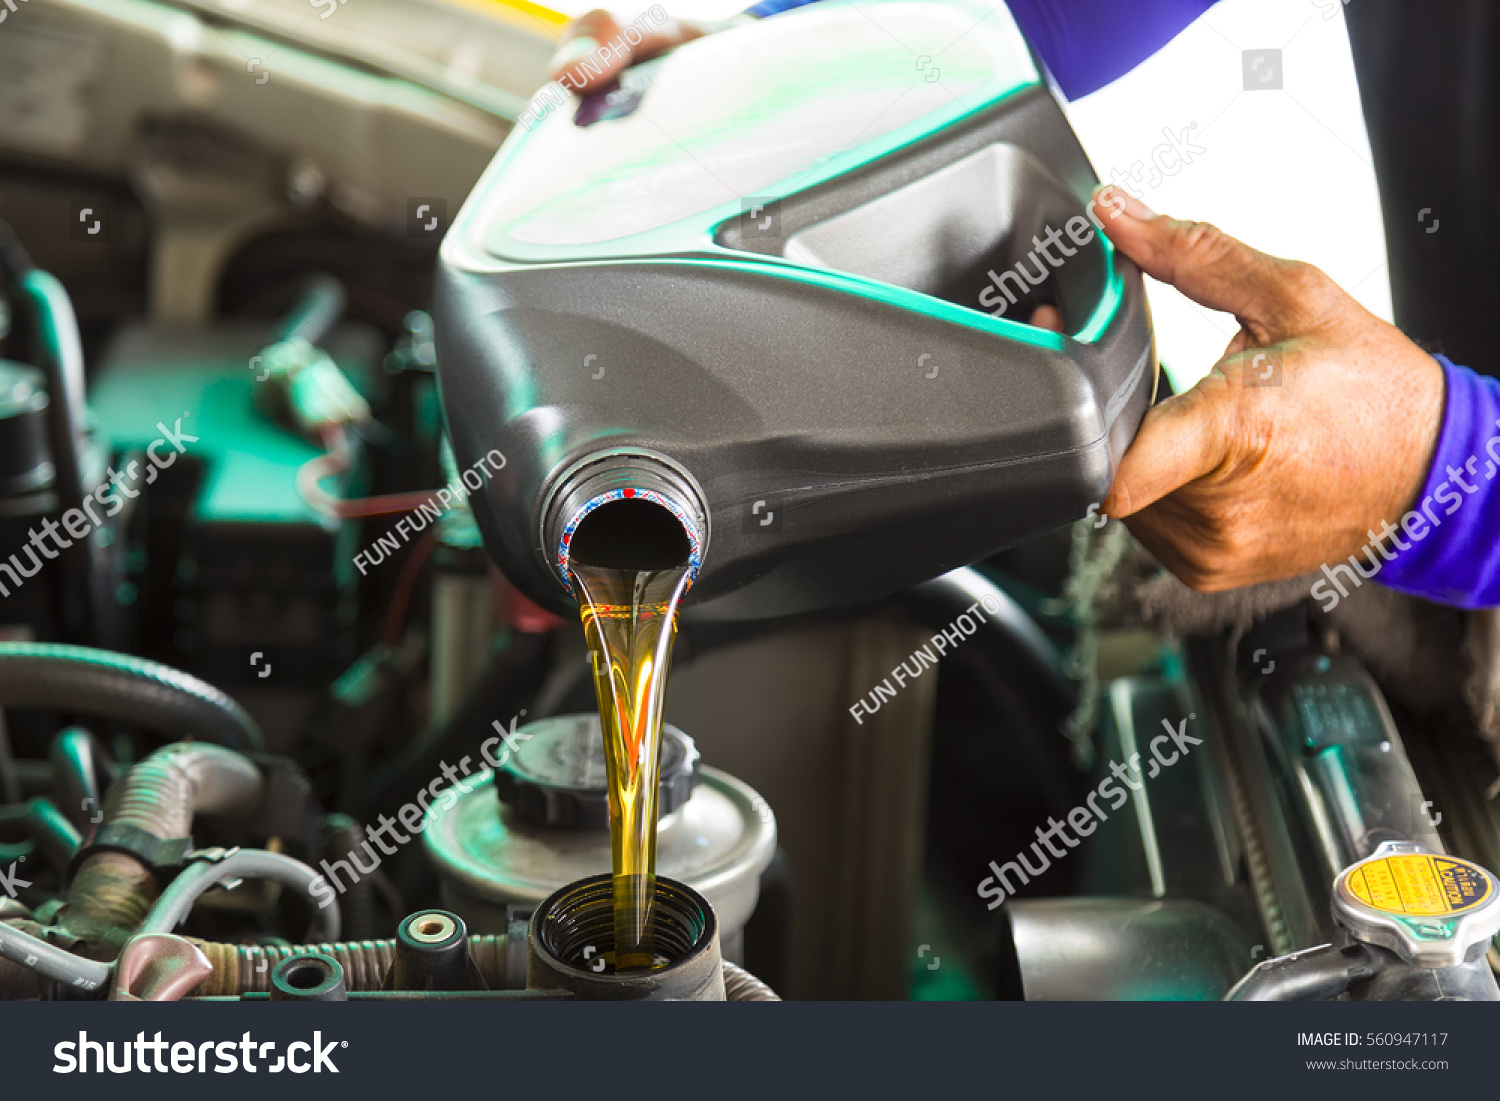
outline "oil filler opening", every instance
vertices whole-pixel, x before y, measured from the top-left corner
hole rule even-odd
[[[567,967],[586,974],[610,974],[615,943],[613,878],[606,874],[582,879],[554,893],[539,908],[533,918],[533,934],[544,952]],[[697,891],[673,880],[658,876],[655,881],[654,933],[653,945],[658,961],[658,971],[689,960],[705,949],[714,938],[718,922],[711,908]]]
[[[663,570],[682,565],[690,557],[691,543],[682,524],[666,507],[644,498],[632,496],[608,501],[589,511],[578,524],[571,541],[571,557],[581,563],[604,568],[643,571]]]

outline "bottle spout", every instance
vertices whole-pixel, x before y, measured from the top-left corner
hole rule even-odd
[[[701,567],[709,536],[708,512],[703,494],[689,474],[664,457],[640,450],[623,448],[597,452],[571,465],[555,482],[542,511],[541,545],[550,553],[550,566],[572,596],[572,562],[619,569],[660,570],[687,565],[689,588]]]

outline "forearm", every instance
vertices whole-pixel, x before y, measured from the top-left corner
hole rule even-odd
[[[1500,381],[1457,367],[1439,355],[1446,381],[1444,415],[1433,461],[1420,493],[1405,516],[1389,518],[1397,532],[1381,540],[1393,560],[1386,562],[1377,579],[1392,589],[1467,608],[1500,606]]]

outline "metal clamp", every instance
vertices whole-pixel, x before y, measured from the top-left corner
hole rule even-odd
[[[185,855],[184,864],[192,863],[219,864],[241,851],[240,845],[227,848],[216,846],[198,850],[192,850]],[[218,886],[227,891],[235,890],[244,882],[242,876],[215,880]]]
[[[149,869],[159,882],[166,882],[184,866],[192,849],[192,837],[164,839],[138,827],[121,823],[106,823],[97,828],[87,844],[80,847],[70,860],[65,880],[71,882],[83,862],[92,855],[103,852],[115,852],[133,856]]]

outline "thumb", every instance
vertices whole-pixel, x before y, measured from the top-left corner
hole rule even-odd
[[[600,88],[632,65],[655,57],[706,33],[705,25],[695,22],[667,18],[663,21],[643,23],[640,19],[625,29],[613,14],[603,9],[594,9],[570,23],[565,29],[557,51],[549,63],[549,76],[581,94]],[[627,32],[631,28],[637,31],[633,44]],[[648,15],[661,9],[654,7]]]
[[[1283,339],[1315,319],[1308,316],[1308,281],[1317,274],[1311,266],[1266,255],[1206,223],[1176,220],[1154,214],[1143,202],[1111,184],[1095,190],[1094,203],[1109,213],[1100,221],[1111,242],[1152,277],[1174,287],[1197,304],[1234,314],[1260,344]]]
[[[613,49],[606,51],[601,50],[601,44],[621,40],[621,26],[612,13],[602,9],[593,9],[569,23],[548,66],[549,79],[561,81],[576,90],[582,92],[606,83],[629,64],[631,59],[628,47],[617,55]],[[589,68],[583,65],[584,59],[591,59],[592,64]]]
[[[1213,384],[1214,375],[1187,392],[1173,397],[1150,409],[1121,462],[1101,511],[1110,518],[1121,519],[1140,511],[1181,487],[1216,470],[1229,454],[1229,427],[1223,402],[1214,401],[1204,386]]]

